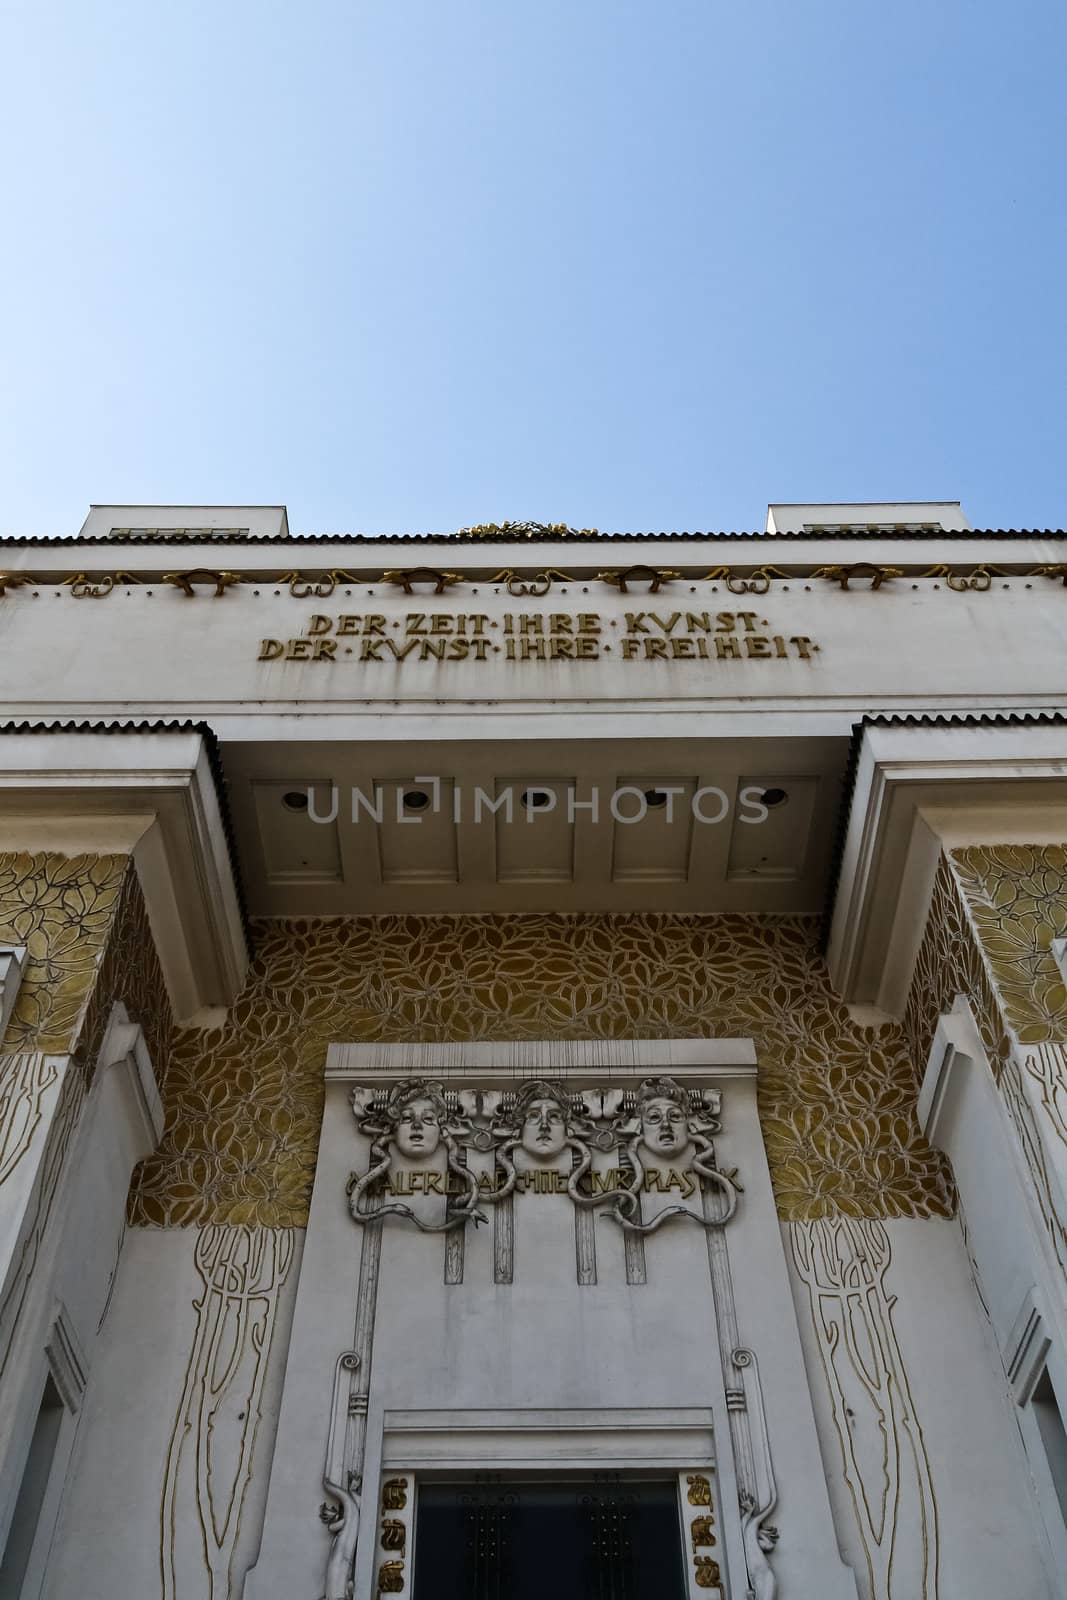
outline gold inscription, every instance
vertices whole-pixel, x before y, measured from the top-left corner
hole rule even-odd
[[[383,1486],[382,1495],[382,1504],[383,1510],[401,1510],[406,1508],[407,1502],[407,1480],[401,1477],[386,1480]]]
[[[689,1505],[711,1507],[712,1503],[711,1490],[709,1479],[705,1476],[700,1474],[687,1475],[688,1493],[687,1497]]]
[[[489,661],[494,654],[509,662],[593,661],[612,650],[622,661],[656,661],[811,660],[820,647],[808,636],[763,632],[771,623],[754,612],[688,612],[626,611],[621,618],[605,618],[597,613],[506,613],[498,620],[484,613],[407,613],[390,621],[384,614],[312,614],[303,635],[291,639],[262,638],[257,661],[367,663]],[[604,637],[618,623],[617,643]]]

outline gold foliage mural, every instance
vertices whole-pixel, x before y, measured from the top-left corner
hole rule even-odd
[[[1067,1041],[1067,988],[1051,952],[1051,941],[1067,932],[1067,845],[1021,845],[973,846],[952,852],[952,861],[961,884],[1008,1023],[1021,1045]]]
[[[957,995],[963,994],[969,998],[994,1075],[999,1079],[1012,1052],[993,984],[950,862],[944,855],[938,866],[925,931],[920,946],[904,1021],[913,1056],[921,1072],[940,1015],[950,1010]]]
[[[27,968],[3,1042],[6,1051],[68,1052],[76,1038],[118,904],[128,857],[81,855],[71,857],[42,853],[0,853],[0,943],[27,946]]]
[[[241,1224],[300,1226],[306,1222],[321,1117],[325,1053],[329,1041],[492,1040],[535,1038],[753,1036],[760,1057],[762,1119],[779,1208],[786,1218],[950,1216],[955,1201],[945,1165],[920,1136],[913,1116],[917,1082],[903,1029],[859,1027],[830,989],[813,919],[728,916],[546,914],[452,918],[441,916],[261,923],[257,955],[243,993],[220,1030],[174,1032],[165,1091],[167,1129],[160,1150],[137,1171],[131,1194],[130,1221],[146,1225]]]
[[[141,1025],[158,1084],[165,1085],[173,1018],[137,872],[131,861],[121,886],[112,926],[100,961],[98,977],[89,1000],[74,1056],[88,1079],[94,1067],[114,1002],[122,1001],[131,1019]]]

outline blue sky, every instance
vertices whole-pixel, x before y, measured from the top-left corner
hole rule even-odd
[[[90,502],[287,502],[295,531],[426,531],[513,517],[622,530],[762,527],[767,500],[960,498],[977,526],[1061,526],[1067,519],[1063,405],[1067,12],[1061,1],[862,0],[396,0],[147,4],[142,0],[0,0],[3,249],[0,253],[0,532],[72,533]]]

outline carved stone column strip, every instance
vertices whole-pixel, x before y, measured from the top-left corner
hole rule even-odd
[[[495,1205],[493,1213],[493,1260],[494,1282],[500,1284],[513,1284],[514,1278],[514,1194],[507,1194]]]
[[[575,1208],[574,1222],[575,1230],[576,1273],[578,1286],[594,1286],[597,1282],[596,1244],[595,1237],[595,1219],[592,1211]]]
[[[641,1286],[647,1284],[647,1273],[645,1251],[645,1240],[643,1235],[627,1232],[624,1237],[625,1282],[631,1286]]]
[[[464,1274],[466,1229],[460,1228],[445,1233],[444,1266],[444,1282],[448,1285],[462,1284]],[[459,1163],[465,1167],[468,1165],[467,1153],[463,1151],[458,1154]],[[451,1196],[447,1204],[451,1205]]]
[[[748,1600],[775,1600],[777,1588],[776,1576],[768,1558],[778,1540],[777,1530],[767,1522],[778,1500],[758,1367],[752,1351],[740,1343],[726,1235],[722,1227],[711,1226],[705,1231],[735,1468],[748,1576]],[[703,1190],[704,1216],[711,1222],[721,1214],[724,1203],[720,1193]]]
[[[323,1515],[333,1537],[327,1570],[324,1600],[348,1600],[361,1517],[362,1484],[372,1353],[382,1246],[382,1220],[369,1220],[364,1224],[352,1349],[339,1358],[348,1374],[348,1386],[342,1470],[338,1478],[334,1450],[329,1451],[323,1487],[332,1494],[331,1482],[341,1482],[346,1496],[336,1508],[324,1508]],[[371,1197],[366,1210],[378,1209],[381,1200]]]
[[[937,1600],[939,1589],[938,1515],[930,1464],[892,1318],[895,1299],[885,1283],[892,1259],[889,1235],[881,1222],[839,1218],[793,1225],[789,1230],[794,1264],[808,1295],[814,1333],[829,1393],[843,1476],[852,1500],[865,1559],[871,1600]]]

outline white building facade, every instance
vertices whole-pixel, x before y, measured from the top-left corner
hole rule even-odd
[[[772,505],[763,535],[618,535],[525,524],[398,539],[290,538],[284,507],[94,507],[77,537],[4,545],[0,587],[0,1600],[527,1600],[973,1600],[1044,1600],[1067,1592],[1067,535],[973,530],[957,504]]]

